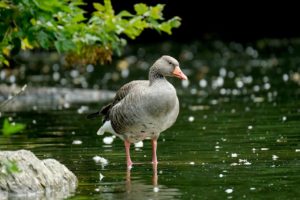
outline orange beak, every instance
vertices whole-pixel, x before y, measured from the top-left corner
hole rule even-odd
[[[176,66],[172,73],[174,76],[182,80],[187,80],[187,76],[182,72],[179,66]]]

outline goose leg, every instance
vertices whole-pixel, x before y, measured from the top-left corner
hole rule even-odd
[[[157,139],[155,138],[156,139],[152,139],[152,162],[153,164],[157,164],[158,163],[157,158],[156,149],[157,151]]]
[[[124,142],[126,153],[126,159],[127,165],[127,169],[131,169],[132,168],[132,164],[133,164],[130,157],[130,143],[129,142],[125,140]]]

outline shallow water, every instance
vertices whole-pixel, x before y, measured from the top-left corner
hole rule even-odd
[[[97,136],[96,132],[100,125],[100,120],[85,120],[86,113],[77,112],[82,105],[72,105],[62,110],[30,110],[14,113],[2,113],[3,115],[13,117],[13,121],[27,123],[27,128],[23,133],[7,138],[0,137],[0,150],[28,149],[32,151],[40,158],[55,158],[65,165],[76,174],[79,180],[79,187],[71,199],[232,199],[298,199],[300,195],[300,118],[299,85],[292,77],[299,73],[298,60],[294,55],[279,57],[283,54],[277,55],[278,65],[267,64],[268,58],[262,58],[258,67],[249,65],[261,57],[246,59],[238,56],[245,54],[232,55],[227,59],[225,52],[218,60],[218,55],[202,52],[195,54],[193,59],[183,61],[185,66],[192,66],[186,72],[190,78],[189,83],[172,80],[178,90],[181,107],[179,117],[174,126],[161,134],[158,143],[158,157],[159,163],[156,170],[151,163],[151,141],[144,141],[144,147],[131,149],[132,161],[136,163],[130,172],[126,170],[125,153],[122,141],[118,138],[110,145],[102,143],[103,138],[110,135]],[[138,70],[132,72],[131,76],[123,79],[111,87],[116,88],[125,81],[142,76]],[[107,159],[109,164],[104,166],[94,161],[93,157],[98,155]],[[105,102],[97,104],[85,104],[91,112],[102,106]],[[202,64],[194,64],[198,55],[203,56]],[[212,66],[209,73],[204,73],[205,65]],[[193,46],[186,48],[185,52],[193,53]],[[204,82],[200,83],[204,78],[207,82],[207,86],[203,87]],[[244,77],[251,77],[253,81],[249,82]],[[72,144],[79,139],[82,144]],[[182,59],[189,56],[181,53]],[[231,78],[230,71],[234,72],[235,76]],[[288,75],[288,80],[284,79],[284,74]],[[222,65],[225,58],[227,63]],[[209,60],[214,56],[216,60]],[[235,62],[241,62],[235,66]],[[218,51],[214,48],[212,52]],[[223,47],[219,45],[217,49]]]

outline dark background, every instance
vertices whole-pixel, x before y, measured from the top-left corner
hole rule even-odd
[[[244,42],[248,42],[265,38],[292,38],[300,36],[300,6],[296,5],[296,1],[292,2],[286,1],[239,1],[237,2],[228,0],[224,1],[180,0],[182,1],[170,0],[162,0],[158,1],[152,0],[145,1],[129,0],[111,0],[116,13],[125,9],[133,12],[133,4],[142,2],[148,5],[165,4],[164,16],[167,20],[173,16],[178,16],[182,18],[182,24],[179,29],[174,29],[172,37],[165,34],[159,34],[152,30],[145,31],[135,42],[157,42],[165,40],[170,40],[186,42],[196,40],[218,39],[231,41]],[[93,11],[92,1],[87,1],[86,10]]]

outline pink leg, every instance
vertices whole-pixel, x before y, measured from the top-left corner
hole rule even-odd
[[[130,143],[129,142],[125,140],[124,145],[125,143],[126,157],[127,165],[127,169],[131,169],[132,168],[132,164],[133,164],[130,157]]]
[[[153,164],[157,164],[158,163],[157,158],[156,149],[157,151],[157,139],[152,139],[152,162]]]

